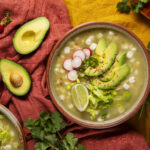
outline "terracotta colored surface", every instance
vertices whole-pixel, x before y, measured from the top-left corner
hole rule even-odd
[[[58,39],[60,39],[63,34],[71,28],[67,11],[65,6],[61,0],[37,0],[12,0],[14,1],[6,0],[0,0],[0,19],[5,10],[9,10],[14,21],[6,27],[4,33],[0,35],[0,58],[7,58],[17,62],[27,68],[32,78],[32,88],[30,92],[27,96],[21,98],[14,96],[7,90],[6,86],[2,83],[2,79],[0,77],[0,103],[8,107],[13,113],[17,117],[21,124],[29,118],[38,118],[41,110],[45,110],[48,112],[53,112],[56,110],[49,97],[45,79],[45,69],[48,56],[52,48]],[[127,126],[124,125],[109,129],[105,130],[98,130],[88,129],[77,125],[73,123],[66,119],[68,125],[65,131],[70,131],[74,132],[76,136],[80,138],[80,142],[84,144],[88,150],[148,150],[150,149],[144,138]],[[22,56],[16,53],[13,47],[12,43],[12,39],[15,32],[18,27],[25,22],[39,16],[46,16],[51,22],[51,28],[45,40],[37,51],[27,56]],[[27,150],[34,150],[34,141],[32,140],[28,130],[25,128],[23,128],[25,133],[28,147]]]

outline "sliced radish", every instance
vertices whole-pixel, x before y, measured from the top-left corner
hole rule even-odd
[[[65,58],[65,62],[64,60],[63,66],[65,70],[69,71],[73,70],[72,63],[72,58],[67,58],[66,60]]]
[[[85,58],[85,55],[83,51],[81,50],[77,50],[73,53],[73,57],[77,56],[81,58],[82,60],[82,62]]]
[[[84,48],[83,51],[85,54],[86,58],[90,58],[88,57],[92,56],[92,51],[88,48]]]
[[[77,71],[73,70],[69,72],[68,71],[68,76],[67,74],[68,80],[73,81],[75,81],[78,77]]]
[[[72,67],[75,68],[75,69],[80,67],[82,63],[82,59],[80,57],[76,56],[75,56],[72,61]]]

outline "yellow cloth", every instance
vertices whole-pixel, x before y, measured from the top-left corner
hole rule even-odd
[[[123,25],[124,26],[133,32],[142,40],[146,47],[150,39],[150,23],[142,16],[138,14],[134,14],[133,12],[130,12],[130,14],[123,14],[117,11],[116,6],[116,4],[121,0],[64,0],[67,6],[69,13],[72,25],[75,26],[76,26],[83,23],[93,21],[107,21],[112,22]]]

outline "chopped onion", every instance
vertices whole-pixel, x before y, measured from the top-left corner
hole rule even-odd
[[[78,77],[77,71],[73,70],[69,72],[67,78],[68,76],[68,80],[73,81],[75,81]]]

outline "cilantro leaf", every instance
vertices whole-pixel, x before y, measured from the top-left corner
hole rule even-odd
[[[33,119],[33,121],[30,117],[24,124],[31,132],[32,137],[35,141],[36,142],[35,146],[36,150],[45,150],[48,148],[53,148],[53,150],[85,150],[84,146],[80,145],[76,146],[78,141],[78,139],[74,137],[73,133],[67,133],[65,137],[61,137],[61,136],[59,132],[60,131],[67,125],[64,122],[62,117],[59,112],[56,112],[52,114],[51,115],[46,113],[45,111],[41,111],[40,115],[40,119]],[[55,145],[58,145],[56,148]]]
[[[68,132],[64,138],[63,138],[61,143],[59,143],[58,148],[54,148],[54,150],[85,150],[85,147],[83,145],[79,145],[77,146],[78,139],[76,137],[75,139],[73,133],[69,132],[69,134]]]
[[[147,46],[147,48],[150,55],[150,41]]]
[[[81,145],[79,144],[77,148],[79,150],[86,150],[84,146],[85,145]]]
[[[127,4],[128,0],[122,0],[122,2],[119,2],[116,7],[117,7],[118,11],[122,12],[123,13],[127,13],[127,14],[131,11],[129,10],[132,8],[132,10],[136,13],[138,13],[144,8],[145,4],[149,3],[148,2],[148,0],[139,0],[138,2],[134,2],[134,0],[130,0],[130,1],[131,8],[130,8],[130,6]]]
[[[36,150],[45,150],[50,146],[48,144],[41,142],[37,142],[35,145]]]
[[[60,113],[56,112],[52,114],[51,119],[52,123],[54,128],[53,127],[53,132],[57,132],[64,128],[66,125],[63,121],[62,117],[61,117]],[[56,120],[56,118],[57,118],[57,119]]]
[[[133,7],[133,11],[136,13],[138,13],[143,9],[144,5],[144,3],[143,3],[139,1],[140,2],[134,3]]]
[[[118,11],[119,11],[123,13],[127,13],[128,14],[129,13],[131,8],[130,7],[127,3],[127,0],[123,0],[123,1],[118,3],[116,7],[117,7]]]

